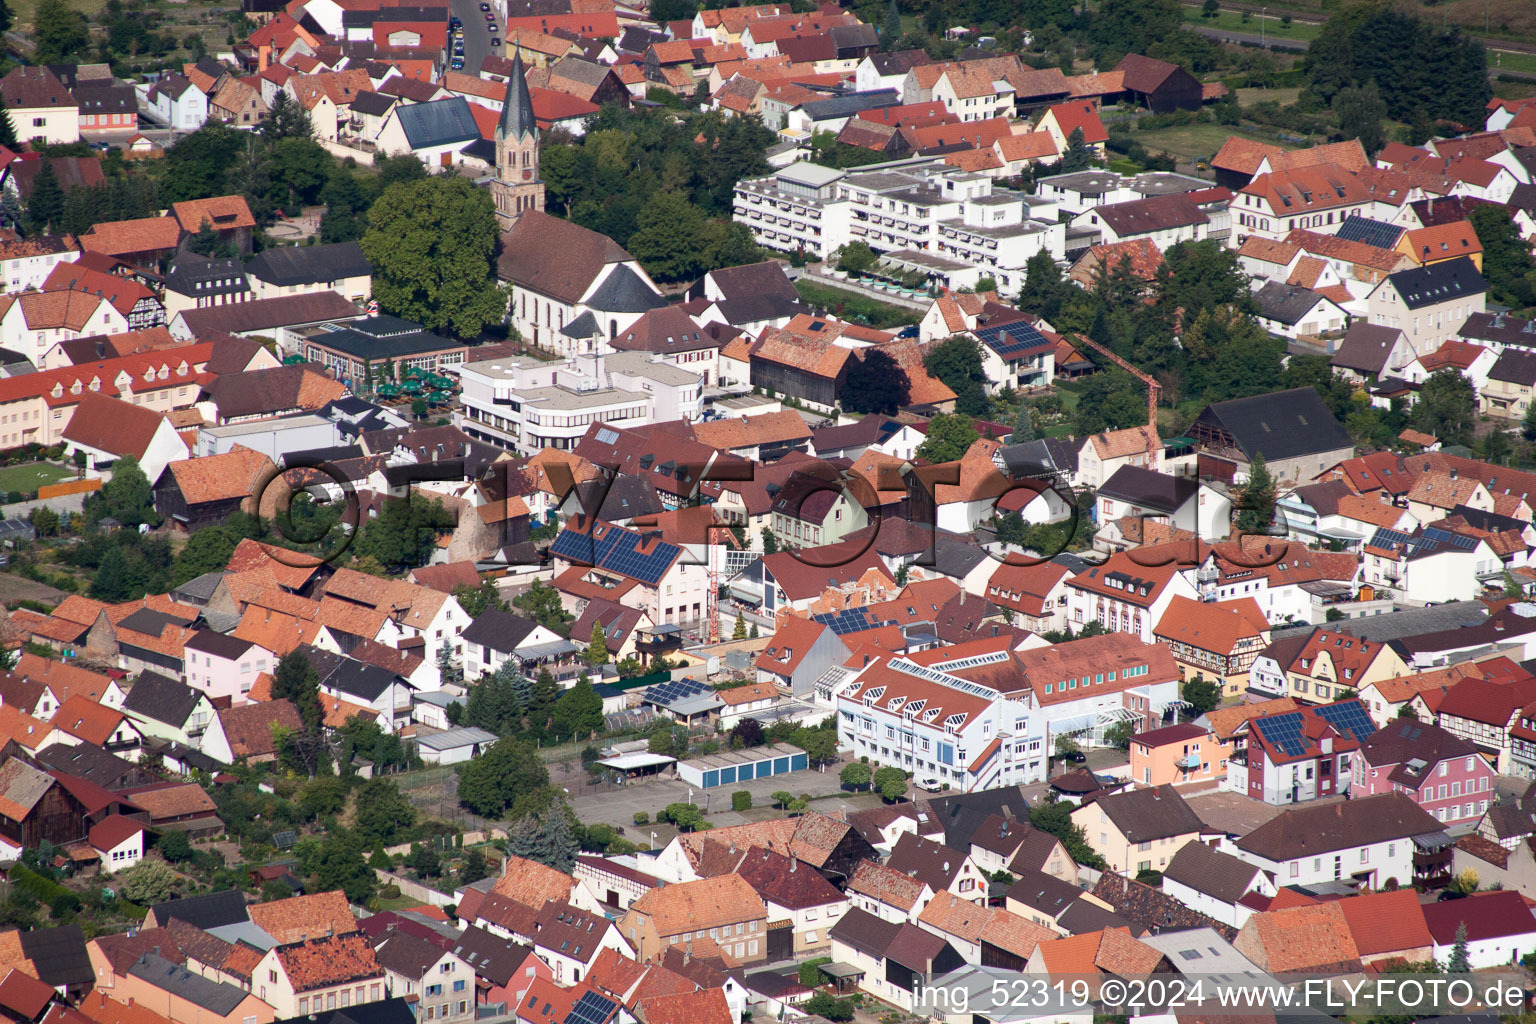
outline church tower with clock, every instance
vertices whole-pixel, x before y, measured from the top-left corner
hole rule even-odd
[[[545,209],[545,186],[539,176],[539,135],[520,51],[514,41],[515,56],[507,84],[507,92],[495,135],[496,153],[496,178],[491,187],[497,215],[503,230],[509,229],[525,211]]]

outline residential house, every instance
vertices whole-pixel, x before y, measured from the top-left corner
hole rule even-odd
[[[736,874],[746,881],[760,896],[768,911],[770,931],[782,922],[790,922],[793,938],[793,954],[796,958],[815,954],[830,948],[830,931],[849,908],[849,899],[811,866],[779,852],[753,847],[736,867]]]
[[[1354,760],[1352,795],[1357,797],[1395,791],[1412,795],[1421,807],[1441,821],[1454,826],[1473,824],[1483,819],[1493,795],[1493,770],[1471,743],[1434,724],[1406,718],[1390,722],[1365,740]]]
[[[1088,841],[1105,860],[1111,871],[1122,872],[1163,869],[1183,845],[1198,841],[1206,828],[1173,786],[1129,790],[1102,796],[1073,810],[1071,816],[1074,823],[1082,828]]]
[[[1234,696],[1245,690],[1253,663],[1270,641],[1269,623],[1252,598],[1228,602],[1198,601],[1174,595],[1153,631],[1154,639],[1168,646],[1176,662],[1196,679],[1205,679],[1207,672],[1225,696]]]
[[[1262,454],[1270,474],[1278,481],[1305,482],[1354,454],[1352,441],[1313,388],[1309,387],[1209,404],[1186,432],[1199,446],[1199,470],[1232,481],[1245,472],[1253,456]]]
[[[1474,970],[1517,964],[1523,957],[1536,950],[1536,921],[1520,893],[1506,890],[1474,893],[1464,899],[1426,905],[1423,909],[1424,919],[1433,938],[1433,958],[1442,962],[1464,938],[1469,966]]]
[[[306,1014],[318,1007],[329,1010],[350,1006],[359,1006],[385,998],[386,975],[365,935],[354,931],[276,945],[268,950],[254,972],[253,992],[285,1019]],[[466,993],[460,1000],[471,1013],[472,1001]]]
[[[1455,337],[1471,315],[1484,311],[1487,285],[1470,257],[1457,258],[1391,274],[1371,291],[1367,299],[1367,314],[1371,323],[1402,330],[1409,345],[1420,355],[1434,351],[1443,342]]]
[[[138,730],[147,738],[166,740],[187,747],[196,747],[216,713],[209,694],[170,677],[150,671],[140,675],[124,700],[122,709],[133,721]]]
[[[1236,729],[1237,736],[1248,736],[1240,752],[1235,750],[1229,761],[1229,788],[1270,804],[1284,804],[1349,794],[1354,776],[1354,766],[1361,745],[1376,729],[1365,708],[1355,697],[1334,703],[1252,718]]]
[[[254,764],[272,761],[276,756],[276,742],[273,736],[274,725],[295,732],[303,731],[304,724],[293,704],[285,699],[270,700],[217,710],[204,735],[199,750],[223,764],[233,764],[240,757]]]
[[[51,145],[77,143],[80,139],[80,104],[51,69],[41,66],[19,66],[12,69],[0,82],[0,94],[16,138],[21,141]]]
[[[767,958],[767,911],[760,897],[743,878],[733,874],[668,885],[648,892],[632,904],[619,923],[620,932],[642,961],[660,956],[668,946],[708,937],[715,945],[728,950],[737,962],[748,963]]]
[[[1126,55],[1113,70],[1123,74],[1123,87],[1127,95],[1135,102],[1156,113],[1168,113],[1179,109],[1198,110],[1202,102],[1202,89],[1199,81],[1178,65],[1133,53]]]
[[[1164,447],[1155,427],[1130,428],[1093,434],[1083,441],[1079,449],[1077,470],[1073,480],[1075,486],[1095,491],[1122,467],[1131,466],[1161,472]]]
[[[984,904],[987,898],[988,877],[969,855],[913,834],[904,834],[897,841],[885,866],[922,882],[936,894],[949,893],[968,902]]]
[[[1429,884],[1447,877],[1451,857],[1450,844],[1439,821],[1415,804],[1411,797],[1399,792],[1288,809],[1229,845],[1228,852],[1266,871],[1278,885],[1302,886],[1333,881],[1358,881],[1373,889],[1410,884]]]
[[[1255,910],[1244,898],[1252,894],[1272,899],[1277,891],[1275,882],[1258,867],[1203,843],[1196,842],[1184,845],[1162,870],[1162,891],[1195,910],[1233,928],[1241,928]]]

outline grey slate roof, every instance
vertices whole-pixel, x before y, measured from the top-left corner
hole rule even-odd
[[[1363,375],[1379,375],[1384,368],[1392,347],[1401,336],[1401,329],[1368,323],[1365,319],[1357,319],[1351,324],[1330,361],[1334,367],[1353,370]]]
[[[1512,348],[1507,348],[1490,369],[1488,375],[1490,379],[1527,386],[1536,385],[1536,351],[1529,351]]]
[[[350,106],[351,111],[372,116],[383,116],[398,102],[397,97],[369,90],[359,92],[355,95]]]
[[[461,633],[462,639],[467,643],[482,645],[503,653],[510,653],[538,626],[536,622],[508,612],[491,609],[484,612],[470,623]]]
[[[1229,433],[1248,459],[1261,452],[1267,461],[1273,462],[1298,456],[1352,448],[1351,438],[1324,403],[1315,388],[1305,387],[1264,395],[1230,400],[1210,405],[1196,418],[1198,423],[1214,423]]]
[[[1225,903],[1234,903],[1248,891],[1259,870],[1254,866],[1202,843],[1192,842],[1182,846],[1163,870],[1163,876]]]
[[[1144,507],[1172,513],[1181,507],[1199,492],[1199,480],[1183,477],[1176,477],[1139,467],[1127,465],[1119,468],[1100,488],[1098,494]]]
[[[163,926],[171,919],[182,920],[204,930],[249,921],[244,895],[237,889],[221,891],[201,894],[155,904],[150,908],[158,924]]]
[[[1308,288],[1270,280],[1254,294],[1260,316],[1293,327],[1322,300],[1322,296]]]
[[[155,987],[184,999],[220,1017],[227,1017],[237,1009],[249,993],[226,983],[209,980],[192,973],[184,967],[155,954],[146,954],[127,972],[132,976],[143,980]]]
[[[78,923],[53,928],[22,930],[18,934],[23,954],[34,963],[39,979],[54,987],[89,986],[95,981],[95,972],[90,961],[83,932]]]
[[[192,255],[184,255],[177,258],[165,277],[166,290],[189,296],[213,296],[242,293],[249,290],[244,267],[239,258],[221,259],[205,259]]]
[[[401,105],[395,112],[412,150],[460,144],[478,140],[481,136],[466,99],[460,95],[430,102]]]
[[[266,249],[252,257],[245,269],[249,275],[267,283],[281,286],[339,281],[343,279],[371,275],[372,267],[356,241],[310,246],[279,246]]]
[[[651,288],[629,267],[621,264],[615,267],[591,295],[586,304],[593,309],[607,312],[640,313],[665,306],[667,301]]]
[[[514,54],[512,67],[507,82],[507,90],[497,129],[498,139],[505,137],[520,139],[526,136],[537,137],[538,130],[525,75],[520,48]]]
[[[893,89],[883,89],[802,103],[801,109],[810,120],[815,121],[851,116],[865,110],[898,105],[900,101],[897,91]]]
[[[1487,284],[1469,257],[1458,258],[1394,273],[1388,278],[1409,309],[1417,309],[1486,291]]]
[[[1200,819],[1174,788],[1167,786],[1129,790],[1100,797],[1095,803],[1130,842],[1142,842],[1201,832],[1204,827]]]
[[[143,672],[123,700],[122,709],[179,728],[185,723],[197,705],[203,693],[175,679],[152,672]]]
[[[588,339],[600,336],[602,332],[592,312],[587,310],[562,328],[560,333],[568,337],[579,340]]]

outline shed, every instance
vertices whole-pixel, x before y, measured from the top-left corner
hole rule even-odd
[[[494,733],[475,727],[462,727],[442,732],[419,736],[417,742],[419,757],[428,764],[452,764],[465,762],[479,756],[498,740]]]
[[[710,788],[803,770],[809,767],[807,752],[799,748],[782,743],[747,750],[722,752],[681,762],[677,765],[678,777],[688,784],[702,788]]]

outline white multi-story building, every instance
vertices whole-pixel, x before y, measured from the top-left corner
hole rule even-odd
[[[454,422],[472,436],[531,456],[546,448],[573,450],[594,422],[630,427],[681,419],[695,420],[701,411],[702,378],[645,352],[620,352],[603,355],[582,355],[554,363],[521,357],[465,364],[460,370],[462,410],[454,414]]]
[[[849,203],[845,197],[839,197],[836,185],[846,173],[807,162],[798,162],[766,178],[739,182],[735,189],[733,218],[751,228],[758,244],[775,250],[789,252],[800,250],[817,259],[824,259],[848,240]]]
[[[981,276],[993,278],[1002,290],[1013,290],[1023,284],[1023,268],[1030,257],[1044,251],[1061,260],[1065,252],[1065,228],[1046,205],[1022,194],[998,188],[988,175],[963,171],[935,161],[907,160],[848,173],[805,163],[793,165],[771,177],[737,185],[734,219],[751,227],[759,244],[784,251],[802,249],[825,259],[850,242],[863,242],[897,264],[908,265],[942,277],[946,287],[970,286]]]

